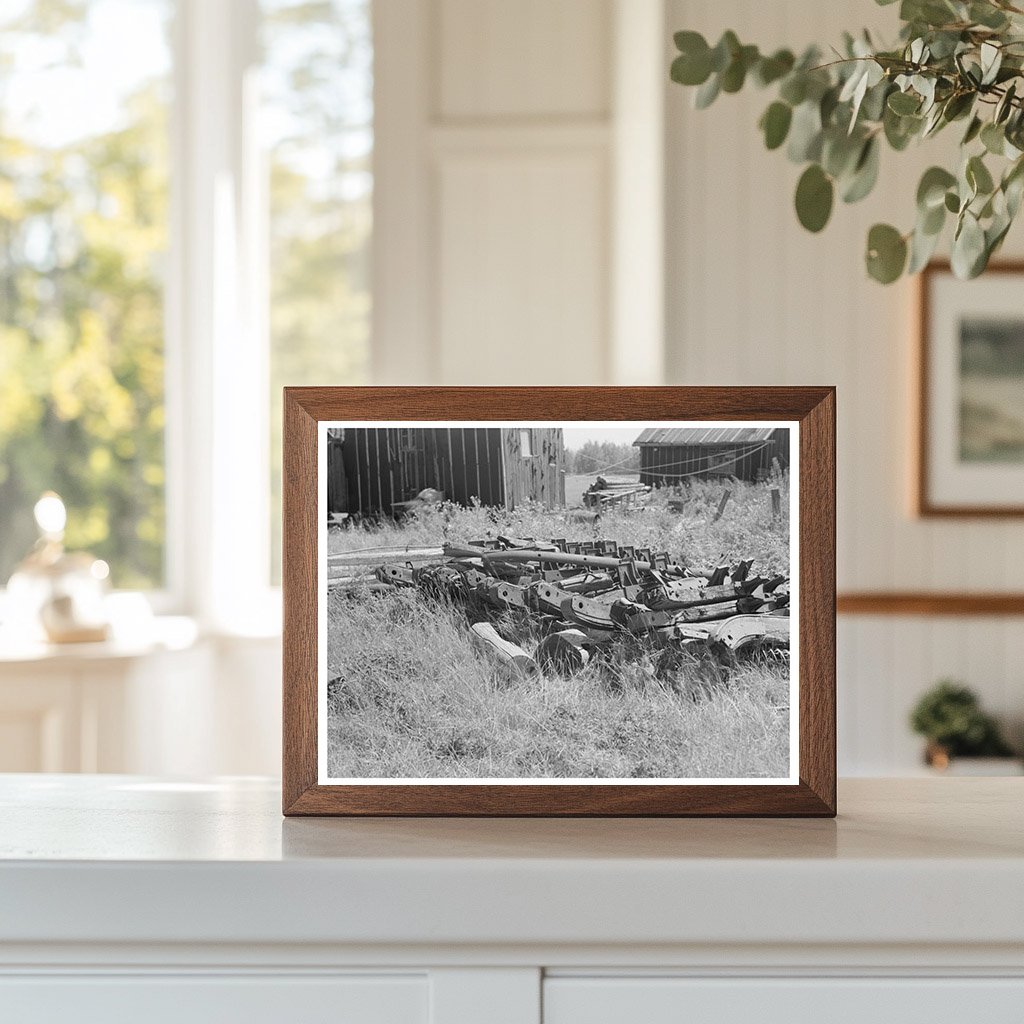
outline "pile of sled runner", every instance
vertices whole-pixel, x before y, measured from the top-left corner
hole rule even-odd
[[[708,569],[685,568],[667,554],[625,546],[612,541],[577,542],[504,537],[439,548],[384,552],[350,552],[330,557],[328,587],[355,595],[398,589],[416,592],[428,600],[466,607],[472,635],[490,655],[507,668],[524,673],[577,671],[630,640],[645,641],[661,651],[660,661],[667,664],[684,651],[728,665],[764,653],[777,658],[788,653],[790,636],[789,580],[785,577],[755,575],[751,561]],[[531,654],[494,628],[505,626],[527,616],[541,639]],[[335,574],[361,563],[369,567],[374,559],[381,560],[370,577]]]

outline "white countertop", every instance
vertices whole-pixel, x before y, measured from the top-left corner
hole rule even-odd
[[[428,947],[567,944],[914,943],[1024,947],[1024,779],[847,780],[840,783],[838,820],[552,819],[282,819],[278,784],[242,778],[183,783],[125,776],[0,776],[0,942],[295,942]]]

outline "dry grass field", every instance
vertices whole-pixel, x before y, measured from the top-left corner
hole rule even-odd
[[[572,676],[509,677],[470,641],[465,608],[426,602],[413,590],[373,594],[332,592],[328,606],[328,764],[331,777],[549,778],[554,777],[673,778],[781,777],[788,774],[789,728],[789,662],[761,661],[725,668],[710,658],[681,654],[670,672],[655,672],[662,653],[656,642],[624,636],[608,657]],[[388,520],[329,532],[330,552],[397,545],[424,546],[499,536],[582,539],[613,538],[623,543],[669,551],[691,566],[711,566],[753,558],[759,574],[789,573],[788,480],[781,481],[783,518],[773,522],[768,486],[729,483],[733,496],[718,522],[712,522],[724,485],[698,481],[683,495],[656,494],[643,510],[605,514],[597,524],[576,522],[570,511],[528,507],[514,511],[450,506],[427,510],[398,523]],[[530,651],[540,639],[533,621],[505,612],[495,623],[499,633]],[[669,497],[687,502],[681,514],[668,510]]]

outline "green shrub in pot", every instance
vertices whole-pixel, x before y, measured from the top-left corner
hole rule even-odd
[[[911,713],[910,723],[914,731],[928,739],[926,758],[930,763],[944,765],[953,757],[1001,757],[1012,756],[1014,752],[1004,739],[997,723],[991,716],[982,710],[976,694],[969,688],[950,680],[943,680],[923,695]]]

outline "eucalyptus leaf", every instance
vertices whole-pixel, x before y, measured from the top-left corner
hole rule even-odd
[[[959,228],[954,238],[951,255],[951,266],[954,273],[959,279],[968,279],[976,276],[983,267],[986,254],[986,243],[985,234],[978,220],[968,211],[963,214]]]
[[[695,94],[694,102],[696,109],[705,109],[711,105],[720,93],[721,88],[720,81],[720,77],[717,73],[713,73],[705,83],[699,87]]]
[[[959,93],[949,97],[943,106],[943,118],[947,123],[964,117],[972,111],[976,98],[974,93]]]
[[[857,138],[844,133],[836,126],[822,133],[822,148],[820,162],[827,174],[834,178],[840,178],[853,170],[861,155],[865,142],[863,133]]]
[[[823,125],[834,121],[838,121],[841,115],[838,111],[840,88],[833,87],[826,92],[819,102],[819,109],[821,121]]]
[[[753,70],[753,78],[760,86],[765,87],[784,77],[791,71],[795,64],[795,58],[792,52],[782,48],[769,56],[762,57]]]
[[[910,93],[895,91],[888,96],[888,106],[893,113],[901,116],[915,114],[920,108],[920,98]]]
[[[978,136],[983,126],[982,120],[975,115],[970,122],[961,142],[961,146],[966,146]]]
[[[779,101],[774,101],[766,110],[761,118],[760,125],[764,133],[765,144],[767,149],[772,150],[779,148],[785,140],[791,124],[793,111],[789,105]]]
[[[905,20],[922,22],[927,25],[942,25],[953,20],[957,17],[957,11],[941,0],[902,0],[900,16]]]
[[[822,127],[818,103],[806,101],[794,110],[788,138],[787,153],[790,160],[796,163],[819,159],[822,148]]]
[[[994,155],[1003,155],[1006,141],[1004,129],[1000,125],[990,122],[982,127],[980,134],[980,140],[988,152]]]
[[[1005,14],[987,2],[975,2],[970,4],[968,15],[971,21],[990,29],[999,30],[1006,27],[1008,20]]]
[[[893,90],[893,84],[883,77],[868,89],[863,100],[859,114],[859,120],[863,123],[867,121],[876,122],[881,120],[885,111],[887,98]]]
[[[981,84],[985,86],[993,84],[995,81],[1002,63],[1002,52],[1001,48],[988,41],[981,44],[979,53],[982,72]]]
[[[955,176],[945,169],[937,166],[932,166],[925,171],[920,180],[917,191],[916,199],[919,210],[925,212],[944,203],[947,190],[956,184],[957,180]]]
[[[991,175],[983,160],[980,156],[973,156],[968,161],[965,173],[968,181],[972,186],[976,194],[986,195],[992,192],[994,188],[994,183]]]
[[[798,182],[795,197],[795,205],[798,218],[804,228],[812,232],[817,232],[823,229],[830,218],[834,195],[833,183],[818,164],[812,164],[805,169]]]
[[[699,85],[704,83],[711,74],[711,65],[709,53],[706,49],[703,54],[697,56],[685,54],[676,57],[672,62],[670,69],[670,76],[673,81],[685,85]]]
[[[887,108],[883,116],[883,127],[886,140],[894,150],[901,151],[906,148],[910,141],[920,130],[923,124],[923,118],[917,117],[900,117]]]
[[[917,74],[911,77],[911,84],[915,91],[922,97],[923,101],[922,111],[927,112],[931,109],[935,101],[935,96],[936,84],[935,79],[919,74]]]
[[[794,107],[804,102],[807,97],[807,77],[804,71],[795,71],[787,76],[782,82],[779,93],[781,99]]]
[[[925,210],[919,210],[916,230],[929,236],[940,234],[944,226],[947,212],[945,202]]]
[[[870,277],[883,284],[888,284],[898,279],[903,272],[907,259],[907,242],[897,229],[888,224],[876,224],[869,231],[867,241],[866,266]]]
[[[1013,102],[1016,96],[1016,82],[1011,82],[1007,87],[999,101],[996,107],[993,119],[998,125],[1007,120],[1013,110]]]
[[[941,232],[930,233],[923,231],[919,227],[912,233],[907,272],[913,274],[920,272],[930,261],[936,249],[941,236]]]
[[[1024,177],[1019,177],[1004,186],[1004,192],[1007,202],[1007,213],[1010,219],[1011,223],[1018,213],[1020,209],[1022,198],[1024,198]]]
[[[711,53],[711,70],[719,74],[725,71],[732,63],[735,55],[741,50],[741,43],[733,30],[726,30],[721,37]]]
[[[748,72],[758,59],[759,55],[757,47],[743,46],[734,55],[732,62],[721,74],[721,87],[723,92],[730,93],[738,92],[743,86]]]
[[[950,58],[957,50],[961,43],[960,32],[953,30],[931,32],[929,43],[932,59],[944,60]]]
[[[936,105],[931,108],[931,112],[928,116],[922,133],[922,137],[926,137],[932,134],[942,127],[944,119],[944,114],[943,107]]]
[[[841,196],[845,203],[855,203],[866,197],[874,187],[877,181],[880,165],[879,152],[880,148],[877,137],[871,137],[864,143],[860,157],[852,175],[843,188]]]
[[[1022,197],[1024,197],[1024,157],[1020,157],[1004,174],[1000,185],[1007,201],[1007,211],[1011,219],[1015,218],[1020,209]]]

